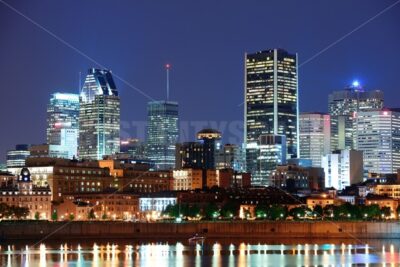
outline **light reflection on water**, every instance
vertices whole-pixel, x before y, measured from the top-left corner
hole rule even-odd
[[[190,244],[185,241],[157,243],[152,242],[138,243],[126,241],[113,243],[99,242],[82,245],[75,242],[61,244],[43,244],[35,246],[6,244],[0,246],[0,266],[37,266],[41,267],[50,266],[110,266],[147,266],[166,267],[203,266],[237,266],[241,267],[248,266],[347,266],[353,264],[362,264],[366,266],[398,266],[400,262],[400,241],[369,241],[363,244],[337,243],[314,244],[310,243],[288,244],[275,244],[260,242],[236,242],[229,243],[208,240],[204,243]]]

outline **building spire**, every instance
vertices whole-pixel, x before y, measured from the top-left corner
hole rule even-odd
[[[168,62],[165,66],[166,70],[166,75],[167,79],[166,83],[167,95],[167,101],[169,101],[169,71],[171,66]]]
[[[79,70],[78,77],[78,91],[80,95],[82,89],[81,84],[81,73]]]

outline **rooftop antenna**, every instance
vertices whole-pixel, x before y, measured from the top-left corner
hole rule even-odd
[[[80,94],[82,89],[81,86],[81,73],[79,70],[78,77],[79,77],[78,80],[78,90]]]
[[[169,101],[169,71],[171,66],[168,62],[165,66],[166,68],[166,73],[167,79],[166,83],[167,95],[167,101]]]

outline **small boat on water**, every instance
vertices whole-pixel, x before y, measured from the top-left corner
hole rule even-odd
[[[192,243],[201,242],[205,240],[205,237],[201,236],[200,236],[197,234],[194,235],[194,236],[188,239],[190,243]]]

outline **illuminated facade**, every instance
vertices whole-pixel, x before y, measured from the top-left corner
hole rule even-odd
[[[156,212],[160,212],[164,211],[167,206],[170,205],[175,205],[177,202],[177,198],[175,194],[171,193],[152,193],[154,194],[143,195],[139,197],[139,211],[142,212],[150,212],[154,211]]]
[[[44,187],[33,184],[29,170],[26,168],[22,168],[19,173],[16,177],[5,184],[2,184],[0,188],[0,203],[4,203],[10,206],[25,207],[29,209],[29,214],[27,217],[30,219],[50,219],[51,209],[51,194],[49,186],[44,186]]]
[[[383,105],[383,92],[378,90],[370,91],[364,91],[360,84],[356,81],[350,86],[344,90],[332,92],[329,96],[329,113],[331,116],[331,150],[344,149],[351,149],[355,148],[354,125],[354,117],[357,112],[364,111],[382,109]]]
[[[371,188],[373,193],[377,195],[381,195],[390,197],[396,199],[400,199],[400,184],[396,183],[391,183],[387,184],[377,184],[375,185]]]
[[[258,153],[255,159],[257,171],[252,174],[252,185],[267,185],[271,186],[274,185],[272,178],[272,174],[275,170],[278,165],[286,164],[286,137],[283,135],[260,135],[258,145]]]
[[[111,155],[120,151],[120,99],[111,72],[107,70],[94,69],[90,69],[87,76],[80,95],[79,126],[79,159],[102,159],[104,155]]]
[[[363,156],[362,152],[354,150],[338,150],[326,155],[322,159],[321,166],[324,170],[325,174],[325,188],[332,187],[338,190],[341,190],[350,185],[362,182],[363,180]]]
[[[69,212],[65,210],[65,202],[68,206],[68,202],[83,203],[89,204],[89,209],[93,211],[94,219],[101,220],[99,219],[118,220],[131,220],[139,217],[139,199],[137,195],[121,192],[114,190],[108,190],[108,191],[93,193],[77,193],[64,196],[64,201],[56,208],[61,216],[59,219],[68,219]],[[84,220],[88,218],[78,214],[74,216],[79,220]]]
[[[61,201],[64,194],[72,194],[88,192],[101,192],[108,188],[118,188],[118,180],[111,176],[109,170],[105,168],[101,168],[97,162],[93,161],[77,162],[79,161],[57,158],[28,158],[26,164],[26,165],[30,173],[33,185],[40,187],[49,187],[51,191],[51,201]],[[15,167],[8,170],[15,175],[21,172],[22,168]]]
[[[328,114],[320,113],[302,113],[299,118],[300,150],[300,157],[303,159],[311,159],[313,167],[321,167],[321,158],[330,152],[330,117]]]
[[[179,129],[178,128],[178,103],[169,101],[153,101],[148,103],[148,122],[147,129],[146,152],[147,156],[150,160],[154,161],[156,170],[162,170],[173,169],[175,166],[175,146],[178,140]]]
[[[245,71],[245,126],[246,166],[248,172],[252,173],[252,177],[256,177],[254,174],[267,171],[258,169],[256,159],[259,152],[258,141],[260,136],[265,134],[284,135],[286,138],[286,148],[285,157],[289,158],[298,156],[298,89],[297,60],[297,54],[291,54],[281,49],[273,49],[265,51],[259,52],[252,54],[246,54]],[[266,181],[267,177],[263,177],[262,179],[258,178],[251,183],[255,185],[266,185],[259,182]]]
[[[363,151],[364,161],[364,169],[369,172],[381,174],[392,173],[397,173],[397,171],[400,167],[400,109],[385,109],[381,110],[357,112],[355,120],[355,136],[357,150]]]
[[[173,173],[173,190],[177,191],[182,190],[189,190],[202,189],[204,185],[203,182],[203,170],[199,169],[186,168],[188,169],[174,170]]]
[[[59,93],[53,93],[47,108],[47,143],[49,146],[49,154],[55,157],[66,158],[72,159],[73,157],[77,157],[78,153],[79,111],[79,95],[75,94]]]
[[[225,144],[225,145],[219,148],[216,153],[216,169],[226,169],[224,168],[232,169],[235,171],[240,172],[244,172],[245,168],[244,153],[242,147],[238,146],[234,144]]]

